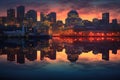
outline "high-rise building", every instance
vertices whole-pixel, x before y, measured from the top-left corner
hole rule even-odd
[[[108,61],[109,61],[109,50],[103,50],[102,53],[102,59]]]
[[[0,25],[5,25],[6,22],[7,24],[7,17],[0,17]]]
[[[25,14],[25,7],[23,6],[18,6],[17,9],[17,20],[19,23],[23,22]]]
[[[21,52],[17,53],[17,63],[22,64],[26,63],[25,62],[25,56],[23,52],[24,51],[19,51]]]
[[[56,23],[56,13],[54,12],[52,12],[46,16],[48,16],[48,21],[50,21],[52,23]]]
[[[7,12],[7,17],[8,21],[14,21],[15,19],[15,9],[8,9]]]
[[[34,10],[29,10],[26,14],[26,19],[30,21],[35,22],[37,21],[37,12]]]
[[[112,25],[116,26],[118,24],[117,19],[112,19]]]
[[[47,20],[47,15],[45,13],[41,12],[40,15],[41,22],[45,22],[43,21]]]
[[[100,23],[98,18],[94,18],[93,21],[92,21],[94,26],[98,26],[99,24]]]
[[[15,54],[13,53],[9,53],[11,52],[7,53],[7,60],[10,61],[15,61]]]
[[[109,18],[110,20],[109,15],[109,13],[103,13],[102,16],[102,22],[104,25],[108,25],[109,23]]]

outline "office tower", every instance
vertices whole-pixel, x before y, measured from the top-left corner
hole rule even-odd
[[[117,19],[112,19],[112,25],[115,26],[118,24]]]
[[[14,21],[15,19],[15,9],[8,9],[7,11],[7,15],[8,23],[10,21]]]
[[[15,61],[15,54],[13,53],[9,53],[11,52],[7,53],[7,60],[10,61]]]
[[[92,21],[94,26],[98,26],[99,24],[100,23],[98,18],[94,18],[93,21]]]
[[[109,23],[109,13],[103,13],[102,16],[102,22],[104,25],[108,25]]]
[[[37,20],[37,12],[34,10],[29,10],[26,14],[26,19],[29,21],[36,22]]]
[[[21,50],[18,54],[17,52],[17,63],[22,64],[26,63],[25,62],[25,56],[23,52]]]
[[[40,14],[40,18],[41,20],[39,21],[43,22],[47,20],[47,15],[45,13],[41,12]]]
[[[50,21],[52,23],[56,23],[56,13],[54,12],[52,12],[46,16],[48,16],[48,21]]]
[[[109,50],[104,50],[103,48],[102,53],[102,59],[108,61],[109,61]]]
[[[19,23],[23,22],[25,14],[25,7],[23,6],[18,6],[17,9],[17,20]]]

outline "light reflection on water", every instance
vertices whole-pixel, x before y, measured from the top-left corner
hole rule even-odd
[[[102,79],[102,78],[107,79],[112,79],[115,77],[117,78],[120,73],[119,71],[120,63],[120,39],[118,38],[92,38],[93,37],[85,38],[62,38],[56,37],[50,40],[38,39],[30,39],[26,40],[20,39],[22,40],[14,39],[8,39],[4,40],[2,39],[0,44],[0,70],[1,78],[16,78],[24,79],[20,76],[24,76],[27,80],[27,78],[36,79],[45,79],[49,78],[56,79],[57,77],[61,77],[59,79],[82,79],[89,80],[87,79],[91,78],[94,80]],[[101,77],[101,78],[97,78],[98,75],[102,76]]]

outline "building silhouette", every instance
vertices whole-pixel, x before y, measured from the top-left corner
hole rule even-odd
[[[66,46],[65,44],[65,49],[66,49],[65,53],[67,54],[67,59],[71,62],[76,62],[77,61],[80,54],[81,54],[81,50],[80,50],[78,45],[75,46],[75,44],[67,44]]]
[[[108,61],[109,61],[109,50],[102,50],[102,59]]]
[[[40,60],[44,60],[45,57],[47,57],[52,60],[55,60],[56,58],[56,51],[53,49],[48,50],[50,51],[41,50],[41,53]]]
[[[3,25],[6,23],[7,23],[7,17],[0,17],[0,24]]]
[[[37,51],[35,50],[29,50],[29,52],[25,54],[27,59],[30,61],[33,61],[37,59]]]
[[[78,25],[80,24],[82,20],[79,16],[78,12],[75,10],[70,10],[72,11],[68,12],[67,17],[65,21],[66,26],[69,27],[67,26],[71,27],[75,27],[73,26]]]
[[[17,9],[17,21],[20,23],[22,23],[24,19],[25,13],[25,7],[23,6],[18,6]]]
[[[8,22],[16,20],[15,19],[15,9],[8,9],[7,12],[7,18]]]
[[[29,10],[26,14],[26,19],[31,22],[36,22],[37,20],[37,12],[34,10]]]
[[[10,52],[8,52],[7,55],[7,60],[10,61],[15,61],[15,54]]]
[[[25,62],[25,59],[28,59],[29,61],[33,61],[37,59],[37,50],[41,51],[40,60],[44,60],[44,58],[49,58],[51,60],[56,60],[56,52],[62,52],[63,49],[65,49],[65,52],[67,56],[67,59],[71,62],[75,62],[79,59],[79,55],[81,54],[85,54],[91,52],[89,51],[93,51],[93,55],[100,54],[103,56],[100,58],[106,61],[109,61],[110,57],[111,59],[110,53],[109,51],[111,50],[113,54],[117,56],[116,53],[117,55],[117,50],[120,49],[120,41],[115,41],[117,42],[110,41],[106,42],[102,41],[101,42],[97,41],[97,38],[96,41],[92,42],[89,41],[86,37],[87,41],[83,40],[82,42],[78,39],[75,41],[68,43],[70,42],[65,42],[65,38],[63,41],[56,40],[52,41],[46,40],[42,39],[44,40],[37,40],[33,41],[35,39],[31,39],[29,40],[34,42],[32,43],[38,44],[34,46],[32,45],[34,44],[30,43],[29,44],[28,46],[28,40],[24,40],[24,42],[23,43],[17,40],[13,41],[15,40],[4,40],[2,41],[1,39],[0,52],[0,56],[3,55],[7,55],[7,60],[9,61],[13,61],[17,60],[17,63],[22,64],[26,63]],[[89,58],[89,53],[88,56]],[[23,44],[24,43],[26,44]]]
[[[22,64],[26,63],[25,62],[25,55],[23,51],[22,50],[22,49],[19,50],[21,51],[17,53],[17,63]]]
[[[52,24],[56,23],[56,12],[52,12],[47,15],[48,17],[48,21],[52,22],[50,23]]]
[[[112,25],[113,27],[118,26],[118,23],[117,19],[112,19]]]
[[[99,22],[100,23],[98,18],[94,18],[92,22],[94,26],[99,26]]]
[[[43,12],[41,12],[40,15],[40,21],[43,22],[47,20],[47,15]]]
[[[109,13],[102,13],[102,22],[104,25],[108,25],[110,21],[110,18]]]

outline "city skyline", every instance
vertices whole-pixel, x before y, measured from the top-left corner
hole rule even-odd
[[[24,10],[26,9],[26,6],[20,5],[20,6],[16,6],[16,8],[8,8],[6,11],[6,15],[4,16],[0,16],[1,17],[9,17],[7,18],[11,17],[12,18],[13,17],[19,19],[19,14],[20,16],[22,14],[21,18],[26,18],[24,17],[30,18],[26,16],[30,15],[29,14],[30,12],[31,16],[33,14],[35,15],[30,17],[35,18],[36,18],[36,21],[41,21],[42,17],[41,14],[46,15],[44,16],[49,16],[49,14],[54,13],[55,13],[56,17],[56,21],[62,21],[64,22],[62,23],[66,23],[66,19],[68,18],[68,14],[72,11],[73,11],[77,12],[78,16],[81,20],[87,20],[93,22],[95,18],[96,19],[99,19],[100,20],[104,18],[103,15],[104,14],[108,13],[109,20],[108,21],[109,23],[113,23],[111,22],[116,19],[119,25],[119,19],[117,18],[111,18],[111,13],[110,12],[106,12],[100,13],[100,17],[94,17],[90,19],[92,20],[87,19],[83,19],[80,15],[78,11],[79,10],[73,10],[75,9],[68,11],[65,15],[67,16],[63,18],[63,20],[62,19],[58,19],[57,13],[53,11],[54,12],[48,12],[50,13],[42,12],[44,11],[39,12],[33,9],[29,9],[28,11]],[[23,10],[21,11],[22,10],[18,11],[20,7],[21,8],[22,7]],[[18,20],[18,22],[22,22],[20,21]],[[9,16],[10,15],[12,16]]]
[[[78,11],[85,7],[88,8],[89,8],[89,6],[85,6],[83,7],[79,6],[78,9],[76,8],[69,8],[67,13],[63,15],[60,16],[62,16],[60,20],[59,19],[58,15],[60,14],[54,10],[56,9],[52,8],[51,10],[47,10],[47,11],[42,10],[38,13],[39,12],[35,9],[32,9],[35,7],[31,6],[32,8],[28,9],[29,6],[21,4],[23,5],[20,5],[20,3],[18,7],[18,5],[14,6],[16,8],[9,7],[6,11],[7,15],[5,16],[0,16],[1,34],[3,37],[3,34],[12,36],[15,35],[21,35],[25,37],[27,35],[32,36],[36,36],[39,34],[37,33],[42,34],[50,36],[74,36],[72,35],[77,36],[119,36],[120,32],[119,34],[120,29],[119,16],[117,18],[112,16],[112,12],[109,11],[109,10],[101,12],[98,12],[100,13],[96,15],[101,17],[96,17],[94,16],[94,17],[90,15],[93,9],[89,9],[89,10],[90,11],[83,13],[88,15],[86,17],[89,19],[86,19],[82,17],[82,13]],[[82,3],[86,3],[88,1],[79,1]],[[111,33],[108,32],[108,34],[105,33],[106,31],[112,31]],[[5,26],[10,26],[7,28],[5,28]],[[100,2],[96,3],[94,4],[99,4]],[[86,31],[85,33],[80,31]],[[55,6],[58,3],[56,2],[54,2],[55,3],[56,3]],[[64,10],[60,12],[64,12],[65,10]],[[38,20],[38,16],[39,18],[41,20]],[[17,32],[18,29],[20,33]],[[16,27],[11,27],[11,26],[15,26]],[[53,2],[54,1],[50,1],[52,2],[53,5]],[[9,33],[7,32],[5,31],[9,31]],[[112,34],[112,32],[114,32],[114,34]],[[99,33],[96,35],[94,34]],[[50,6],[48,5],[47,5],[48,7]],[[76,5],[72,6],[74,7]],[[46,9],[46,7],[43,8]],[[98,8],[101,9],[103,8]],[[22,28],[17,28],[20,27]],[[25,3],[27,3],[26,1]],[[66,9],[66,7],[64,8]],[[93,15],[95,14],[91,14]],[[63,21],[62,19],[63,17]],[[41,5],[40,6],[41,8]],[[57,10],[57,7],[56,8]],[[82,8],[79,8],[80,7]],[[92,20],[89,20],[90,19]],[[96,31],[98,32],[95,32]],[[32,35],[31,34],[32,32]]]
[[[0,80],[28,80],[116,80],[116,79],[120,80],[120,34],[120,0],[0,0]]]
[[[40,0],[35,1],[31,0],[27,1],[23,1],[23,0],[20,2],[16,0],[7,1],[7,2],[2,0],[0,4],[1,4],[0,7],[0,14],[1,12],[0,16],[6,16],[6,11],[7,9],[12,8],[16,9],[16,7],[21,5],[25,6],[26,10],[24,11],[28,12],[27,11],[32,9],[37,11],[37,20],[40,20],[40,12],[50,13],[51,12],[56,12],[57,14],[57,20],[63,20],[61,21],[65,22],[65,18],[67,17],[67,13],[71,10],[77,10],[79,14],[79,15],[82,19],[87,20],[85,19],[92,21],[93,18],[97,18],[101,19],[101,14],[105,12],[109,12],[110,14],[110,22],[111,20],[111,19],[116,18],[118,19],[118,23],[120,23],[120,19],[119,14],[118,14],[120,10],[118,9],[120,8],[119,5],[120,1],[118,0],[113,0],[115,1],[109,0],[110,1],[106,0],[103,0],[105,1],[101,0],[96,1],[94,0],[83,0],[85,1],[79,0],[74,1],[70,0],[69,1],[67,0],[63,0],[59,1],[55,0],[47,1],[49,0]],[[32,5],[30,4],[33,3]],[[10,6],[5,6],[8,5]]]
[[[1,53],[0,51],[0,56],[4,55],[5,56],[4,59],[6,59],[11,62],[12,61],[14,61],[20,64],[25,64],[26,62],[27,64],[26,59],[30,61],[42,61],[46,59],[46,58],[50,59],[48,61],[52,62],[53,61],[57,61],[61,60],[71,62],[76,62],[82,60],[83,58],[88,58],[86,59],[92,58],[88,61],[96,60],[100,59],[98,60],[111,61],[113,57],[119,55],[120,49],[119,45],[120,45],[119,41],[120,42],[119,38],[113,38],[115,39],[109,38],[103,38],[105,39],[97,38],[93,38],[92,42],[91,39],[92,38],[76,38],[78,39],[70,38],[58,38],[60,39],[55,38],[54,39],[42,40],[43,39],[38,40],[32,39],[28,40],[24,40],[23,39],[24,44],[19,43],[19,46],[17,41],[16,43],[16,39],[13,39],[14,43],[11,42],[11,40],[6,40],[3,42],[4,46],[0,46],[1,48],[0,47]],[[8,46],[5,44],[11,44],[13,45]],[[17,40],[20,42],[23,40],[21,40]],[[67,41],[70,40],[71,42]],[[33,40],[33,42],[30,41]],[[114,54],[113,55],[113,56],[110,55]],[[108,41],[110,42],[105,42]],[[85,42],[87,43],[84,43]],[[117,47],[114,47],[115,46]],[[86,57],[85,56],[86,54]],[[90,56],[87,56],[88,55]],[[16,56],[18,57],[15,57]],[[119,56],[118,57],[119,59]]]
[[[57,33],[57,36],[119,36],[120,32],[119,34],[120,28],[120,24],[118,23],[118,19],[114,18],[113,17],[112,21],[111,23],[110,18],[111,16],[109,12],[102,13],[101,15],[101,19],[97,18],[93,18],[92,21],[82,19],[79,15],[78,11],[76,10],[70,10],[67,14],[67,18],[63,18],[65,19],[65,24],[63,21],[59,20],[57,20],[57,13],[55,12],[43,13],[45,12],[40,12],[40,21],[37,21],[37,11],[36,11],[33,9],[31,9],[26,12],[25,9],[27,7],[20,5],[22,6],[17,6],[16,9],[10,8],[6,10],[7,16],[2,17],[1,15],[0,19],[1,31],[1,35],[4,36],[3,34],[11,36],[18,36],[25,37],[26,35],[33,36],[37,36],[39,32],[39,34],[43,34],[49,36],[49,38],[52,34],[52,36],[56,36]],[[107,34],[106,35],[106,31],[112,31],[112,32],[107,32]],[[5,28],[5,26],[10,26],[7,28]],[[85,33],[81,31],[86,31]],[[97,30],[97,32],[93,32]],[[113,32],[114,32],[114,34],[111,33]],[[19,29],[19,34],[18,32]],[[16,27],[13,27],[14,26]],[[6,32],[7,31],[9,32]],[[32,35],[31,34],[32,32]],[[76,34],[77,33],[79,34]],[[95,35],[96,34],[98,35]]]

